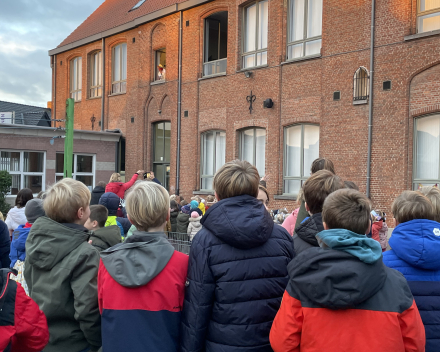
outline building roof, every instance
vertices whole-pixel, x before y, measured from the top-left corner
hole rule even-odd
[[[24,125],[37,126],[42,126],[51,127],[51,109],[27,105],[23,104],[13,103],[4,101],[0,101],[0,112],[14,112],[15,116],[15,120],[8,123],[20,124]]]
[[[49,55],[57,54],[115,34],[134,28],[139,25],[184,9],[190,8],[212,0],[145,0],[137,9],[131,10],[140,0],[106,0],[55,49],[49,51]]]

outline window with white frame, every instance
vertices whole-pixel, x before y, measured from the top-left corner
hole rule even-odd
[[[415,119],[414,147],[413,188],[415,190],[423,186],[440,186],[440,164],[439,160],[440,150],[440,113],[437,113]]]
[[[242,62],[243,68],[255,67],[267,64],[268,27],[268,26],[268,0],[263,1],[258,1],[249,6],[245,7],[243,11],[244,13],[244,34],[243,39]]]
[[[79,181],[83,182],[89,189],[91,191],[93,190],[95,183],[95,160],[96,156],[89,154],[74,154],[73,157],[72,174],[72,178]],[[56,181],[63,179],[64,159],[64,153],[56,153]]]
[[[90,98],[97,97],[102,97],[102,51],[98,51],[90,54]]]
[[[74,99],[75,102],[80,101],[81,101],[82,79],[82,58],[80,57],[76,57],[70,61],[70,97]]]
[[[290,60],[308,56],[319,55],[321,51],[322,23],[322,0],[289,0],[288,33],[287,59]]]
[[[46,165],[45,152],[8,150],[0,150],[0,171],[8,171],[12,177],[12,186],[10,192],[11,195],[16,195],[22,188],[29,188],[35,194],[45,190],[45,175]]]
[[[266,130],[262,128],[251,128],[240,131],[240,159],[247,161],[256,167],[261,177],[265,176],[265,157],[266,135]]]
[[[298,124],[284,128],[284,166],[283,179],[284,183],[283,188],[283,193],[296,196],[298,193],[304,182],[310,176],[310,169],[313,161],[319,157],[319,126],[307,124]]]
[[[213,190],[213,178],[218,169],[225,164],[226,138],[226,133],[222,131],[208,131],[201,135],[202,148],[201,159],[201,181],[200,190]]]
[[[117,45],[112,49],[112,94],[125,93],[126,91],[127,67],[127,46],[126,42],[121,44]]]
[[[440,30],[440,0],[419,0],[418,3],[417,29],[418,33],[427,32],[436,30]]]

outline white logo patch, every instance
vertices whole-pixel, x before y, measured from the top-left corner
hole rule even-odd
[[[433,231],[434,235],[436,236],[440,236],[440,229],[439,228],[435,228]]]

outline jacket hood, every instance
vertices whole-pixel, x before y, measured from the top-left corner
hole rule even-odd
[[[311,245],[315,247],[319,246],[318,242],[315,236],[319,232],[324,230],[321,212],[313,215],[302,223],[296,230],[295,232],[299,238]]]
[[[200,217],[194,218],[191,217],[190,216],[189,221],[193,223],[193,226],[197,226],[197,224],[200,224],[200,220],[202,219],[202,216],[198,216]]]
[[[334,309],[344,309],[353,308],[370,298],[382,288],[385,282],[387,276],[385,267],[382,260],[378,260],[371,264],[364,263],[356,257],[348,253],[338,250],[319,248],[311,248],[302,252],[291,261],[288,266],[288,270],[291,284],[289,287],[298,292],[300,297],[304,297],[316,304],[325,308]]]
[[[16,206],[14,207],[8,211],[7,216],[7,218],[9,218],[15,222],[16,223],[20,225],[20,224],[24,224],[27,220],[25,214],[25,207],[21,208],[17,208]]]
[[[105,189],[104,188],[100,186],[96,186],[92,191],[92,193],[105,193]]]
[[[71,224],[60,224],[47,217],[41,217],[32,225],[26,244],[26,252],[30,265],[34,265],[39,268],[45,270],[50,270],[76,248],[89,240],[89,232],[83,226]]]
[[[101,228],[92,232],[91,236],[91,240],[94,237],[99,239],[105,243],[106,243],[108,247],[111,247],[119,243],[121,243],[121,234],[120,229],[117,225],[114,225],[102,228]]]
[[[16,250],[21,251],[25,251],[25,245],[26,241],[25,238],[27,238],[32,227],[24,228],[24,225],[21,225],[13,232],[12,237],[12,241]]]
[[[382,255],[382,249],[379,243],[375,240],[366,237],[366,235],[361,235],[345,229],[333,229],[329,230],[325,230],[317,234],[316,237],[324,243],[327,247],[337,250],[343,251],[352,255],[364,262],[370,264],[379,260]]]
[[[209,208],[201,220],[202,225],[220,239],[233,247],[241,249],[249,249],[263,245],[271,236],[274,225],[274,223],[264,205],[254,197],[247,195],[233,197],[224,199],[216,203]]]
[[[393,231],[389,243],[391,247],[397,256],[412,266],[422,269],[429,270],[440,270],[440,223],[430,220],[424,220],[418,219],[399,224]]]
[[[106,269],[115,281],[125,287],[137,287],[145,285],[158,275],[165,267],[171,258],[174,252],[174,248],[165,237],[163,232],[150,233],[139,231],[134,231],[133,235],[128,238],[124,243],[120,244],[101,252],[101,258]]]
[[[120,199],[116,194],[111,192],[107,192],[102,195],[99,201],[99,205],[104,205],[108,210],[108,214],[109,216],[113,216],[117,215],[117,211],[119,207]]]

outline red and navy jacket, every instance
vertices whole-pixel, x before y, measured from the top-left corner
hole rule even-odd
[[[164,233],[151,233],[136,231],[125,242],[102,252],[98,276],[98,293],[99,305],[102,316],[102,329],[103,351],[108,352],[133,351],[164,352],[177,352],[179,348],[179,335],[180,319],[184,296],[184,292],[188,263],[188,256],[176,251],[167,240]]]
[[[40,351],[45,347],[49,340],[49,333],[46,318],[44,314],[33,300],[27,296],[22,286],[10,278],[10,269],[0,269],[0,351],[9,352],[35,352]]]

